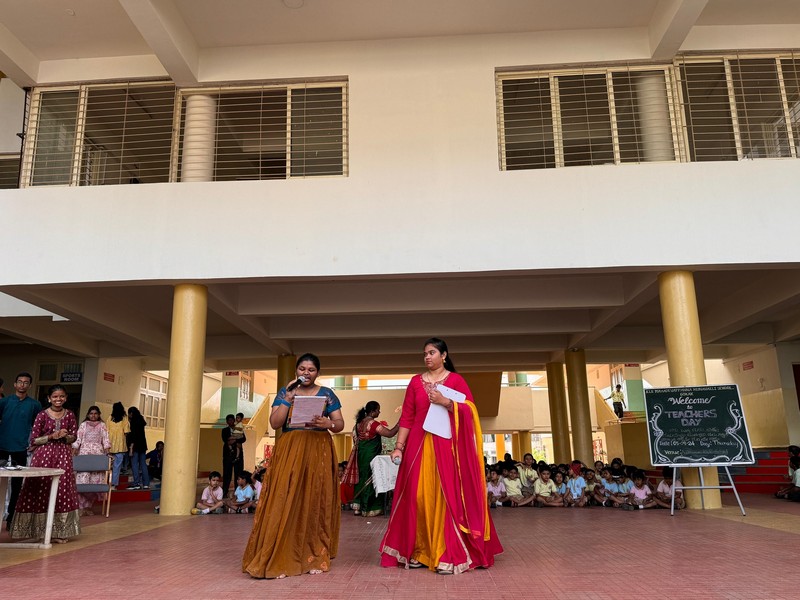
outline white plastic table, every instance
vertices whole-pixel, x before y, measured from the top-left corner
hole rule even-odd
[[[37,542],[33,543],[22,543],[12,542],[0,543],[0,547],[7,548],[33,548],[46,549],[51,547],[51,537],[54,518],[54,513],[58,487],[60,476],[64,474],[64,470],[60,469],[52,468],[24,467],[18,470],[9,470],[0,468],[0,499],[5,497],[10,478],[45,477],[51,477],[51,483],[48,506],[45,535],[44,539],[41,543]]]

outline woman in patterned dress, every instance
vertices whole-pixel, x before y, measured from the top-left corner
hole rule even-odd
[[[101,413],[98,406],[90,406],[85,419],[79,426],[76,440],[72,445],[75,455],[108,455],[111,448],[107,427],[101,418]],[[98,501],[102,502],[105,498],[105,493],[89,492],[79,493],[78,500],[81,516],[93,516],[92,506]],[[106,480],[106,474],[104,470],[94,472],[80,472],[76,474],[76,484],[104,484]]]
[[[78,427],[76,418],[72,412],[63,407],[68,397],[65,388],[57,383],[48,390],[49,407],[38,414],[34,422],[30,439],[33,452],[30,467],[55,468],[64,470],[58,485],[52,534],[52,542],[65,544],[69,539],[80,534],[80,522],[76,484],[72,464],[72,453],[71,444],[76,440]],[[45,477],[25,478],[11,526],[10,534],[13,539],[44,538],[45,534],[50,487],[50,479]]]
[[[277,441],[268,473],[265,478],[252,529],[242,561],[243,571],[256,578],[281,578],[305,573],[318,574],[330,570],[330,561],[337,554],[340,522],[340,511],[336,455],[330,433],[340,432],[344,427],[340,401],[331,389],[316,384],[320,366],[319,358],[312,354],[303,354],[298,360],[296,366],[297,379],[279,391],[272,405],[269,424],[275,429],[283,429]],[[304,426],[290,424],[295,395],[324,397],[322,413]]]

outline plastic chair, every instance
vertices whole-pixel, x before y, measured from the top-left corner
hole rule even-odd
[[[77,484],[77,489],[78,493],[106,493],[103,503],[103,515],[108,519],[110,512],[110,506],[112,486],[112,464],[113,458],[106,455],[77,455],[73,457],[73,469],[75,473],[84,472],[105,472],[105,483],[91,483]]]

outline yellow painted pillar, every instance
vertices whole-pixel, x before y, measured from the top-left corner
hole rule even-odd
[[[692,273],[688,271],[672,271],[659,274],[659,292],[670,382],[670,386],[686,386],[703,385],[707,383],[694,282]],[[704,490],[705,509],[721,508],[721,495],[719,490]],[[700,484],[698,469],[681,469],[682,484],[689,486]],[[700,490],[686,490],[685,495],[688,508],[702,508]],[[715,486],[720,484],[716,467],[703,468],[703,476],[706,485]]]
[[[521,461],[522,457],[520,453],[521,446],[520,445],[520,436],[519,432],[512,432],[512,458],[517,461]]]
[[[278,390],[285,386],[296,377],[296,356],[288,354],[286,355],[279,355],[277,362],[277,386]],[[282,432],[280,429],[274,432],[275,442],[277,442]]]
[[[333,434],[333,440],[337,458],[337,462],[342,462],[340,461],[346,460],[345,451],[345,446],[344,435],[340,434]]]
[[[186,515],[195,506],[196,498],[201,406],[207,313],[207,287],[199,285],[179,284],[174,290],[169,370],[169,391],[166,414],[164,476],[161,490],[160,515]]]
[[[353,442],[352,433],[348,432],[349,433],[343,433],[344,439],[344,456],[341,460],[348,460],[352,451],[353,446]]]
[[[520,455],[519,460],[523,460],[525,454],[532,453],[531,432],[528,430],[522,430],[519,432],[520,446]]]
[[[563,363],[557,362],[551,362],[546,364],[551,427],[553,439],[554,462],[559,464],[571,462],[569,430],[567,416],[564,371]]]
[[[497,457],[497,461],[499,462],[504,460],[504,456],[506,452],[505,442],[505,438],[503,433],[495,433],[495,441]]]
[[[573,459],[577,459],[588,465],[593,463],[593,454],[591,420],[586,369],[585,353],[583,349],[569,349],[565,351],[569,404],[569,411],[572,436]]]

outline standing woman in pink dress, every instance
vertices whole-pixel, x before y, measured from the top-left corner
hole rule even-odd
[[[98,406],[90,406],[85,419],[78,428],[76,441],[72,445],[75,455],[108,455],[111,448],[107,427],[101,418],[101,413]],[[93,516],[92,506],[98,501],[102,502],[105,498],[105,493],[89,492],[78,494],[78,500],[81,516]],[[106,480],[106,472],[101,470],[96,472],[80,472],[76,474],[76,484],[104,484]]]
[[[65,388],[58,384],[50,387],[47,394],[51,406],[38,413],[33,425],[30,440],[33,451],[30,467],[56,468],[64,471],[58,485],[52,534],[52,542],[66,543],[68,539],[80,534],[80,523],[76,485],[72,462],[72,443],[76,440],[78,425],[74,414],[63,407],[68,397]],[[50,479],[46,477],[34,477],[25,479],[16,507],[9,534],[14,539],[44,538],[45,534],[48,504],[50,493]]]
[[[471,393],[464,379],[456,373],[445,341],[432,337],[424,343],[425,373],[413,377],[408,386],[403,405],[396,446],[390,457],[402,460],[394,492],[394,507],[380,548],[382,566],[424,567],[442,574],[454,574],[478,567],[490,567],[502,549],[489,514],[485,486],[481,427]],[[452,435],[449,439],[424,431],[423,424],[431,404],[441,405],[448,410]],[[442,395],[439,385],[464,393],[467,401],[455,402]]]

